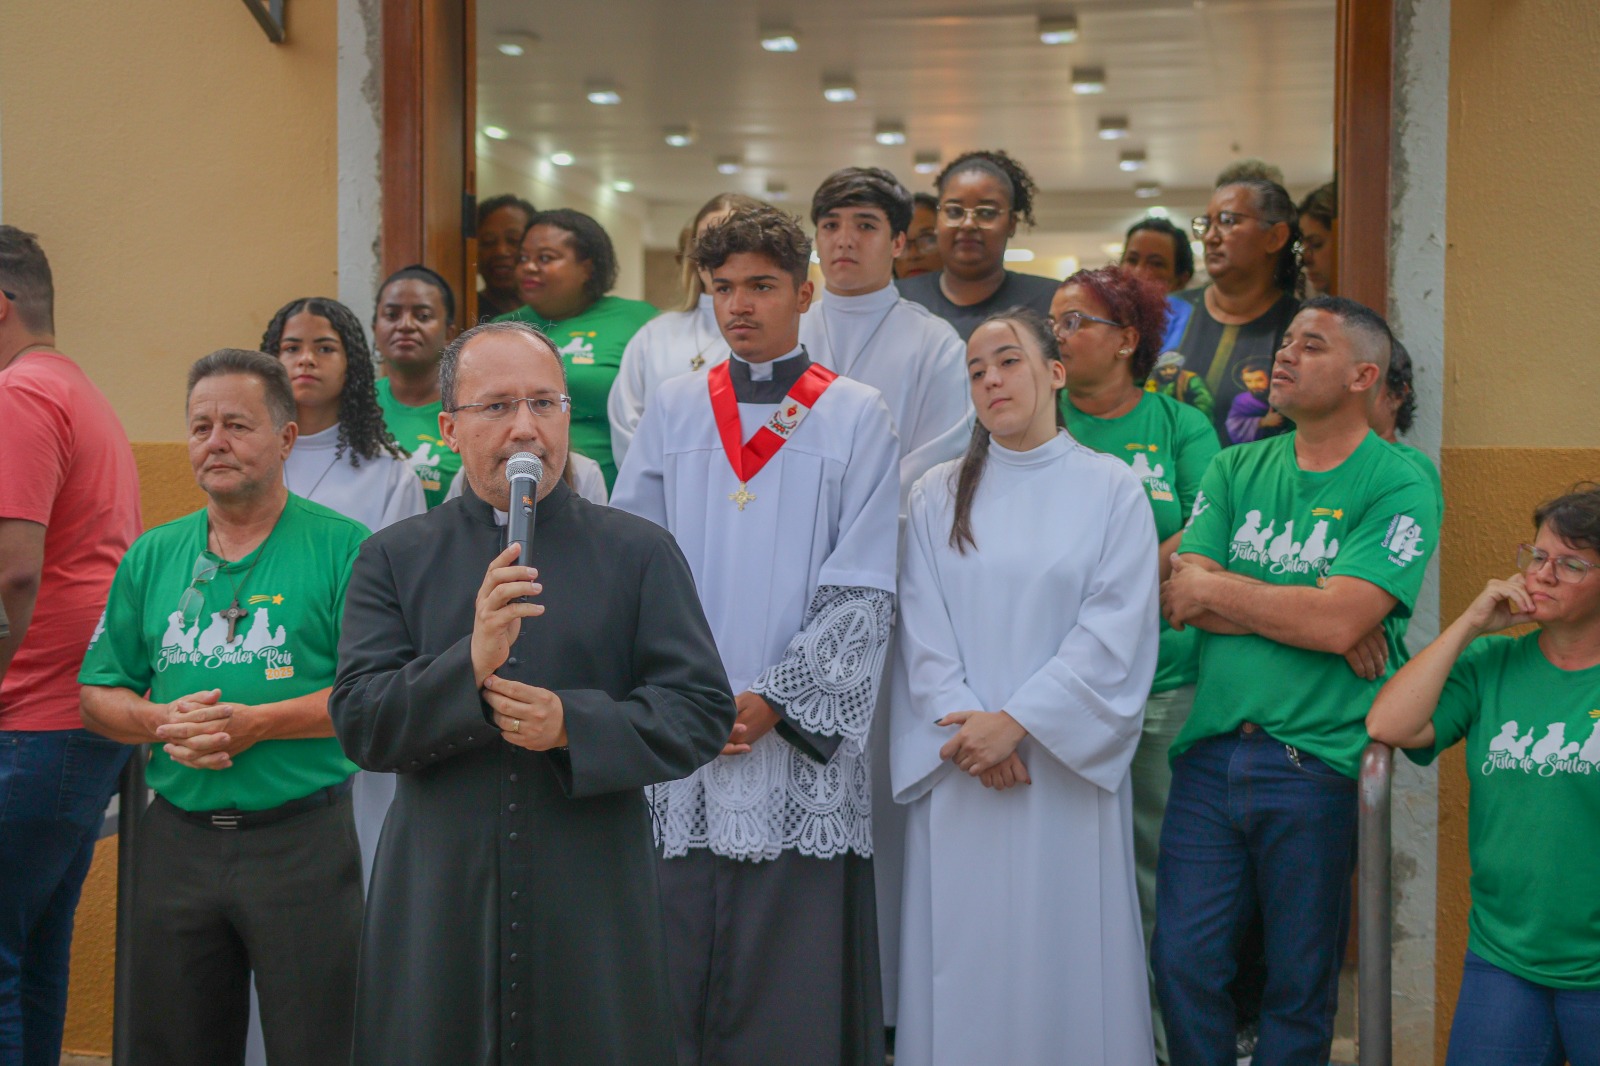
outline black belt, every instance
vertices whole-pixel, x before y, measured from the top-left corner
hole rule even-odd
[[[331,806],[351,791],[353,777],[270,809],[245,811],[234,809],[192,811],[177,807],[158,795],[155,800],[165,804],[183,820],[202,827],[229,830],[243,830],[267,827],[310,810]]]

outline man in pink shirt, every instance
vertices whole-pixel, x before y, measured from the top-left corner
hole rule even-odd
[[[5,441],[0,480],[0,599],[10,632],[0,638],[0,969],[0,1066],[60,1061],[73,918],[105,809],[130,749],[82,729],[77,675],[120,559],[141,529],[137,474],[130,445],[110,404],[75,363],[55,350],[52,275],[37,238],[12,226],[0,226],[0,433]]]

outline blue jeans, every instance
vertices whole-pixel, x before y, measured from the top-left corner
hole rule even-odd
[[[27,732],[0,731],[0,1066],[58,1066],[66,1010],[70,951],[74,915],[106,807],[131,748],[81,730]]]
[[[1173,1066],[1233,1066],[1235,1059],[1235,1010],[1229,988],[1237,970],[1240,941],[1258,910],[1263,923],[1266,971],[1255,1066],[1305,1066],[1328,1063],[1349,914],[1349,886],[1354,865],[1357,821],[1356,781],[1249,726],[1236,733],[1202,740],[1176,759],[1160,843],[1152,965]]]
[[[1571,1066],[1600,1066],[1600,990],[1562,990],[1534,984],[1489,963],[1469,950],[1466,954],[1461,987],[1453,1022],[1445,1066],[1557,1066],[1570,1061]]]

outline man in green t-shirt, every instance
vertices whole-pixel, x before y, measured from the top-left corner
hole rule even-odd
[[[385,375],[376,382],[376,394],[388,429],[411,457],[411,463],[423,487],[429,509],[444,501],[461,464],[460,457],[444,443],[440,429],[439,362],[454,329],[455,299],[448,283],[436,272],[419,264],[397,270],[380,288],[373,326],[376,350],[385,367]]]
[[[1203,630],[1196,696],[1191,715],[1173,747],[1173,781],[1161,839],[1153,962],[1173,1062],[1220,1062],[1233,1056],[1235,1016],[1230,990],[1242,936],[1258,913],[1265,931],[1266,961],[1258,1062],[1327,1062],[1349,907],[1356,829],[1355,777],[1366,736],[1363,719],[1381,683],[1360,675],[1346,656],[1383,641],[1381,622],[1392,613],[1409,613],[1438,534],[1437,502],[1417,468],[1369,430],[1366,409],[1388,366],[1391,338],[1383,318],[1353,301],[1326,296],[1309,302],[1291,321],[1272,371],[1270,403],[1299,427],[1292,433],[1223,451],[1208,469],[1161,601],[1169,624]]]
[[[286,492],[281,467],[297,436],[294,398],[283,366],[261,353],[224,349],[196,362],[189,374],[188,445],[196,480],[209,499],[204,509],[144,533],[123,558],[81,670],[83,720],[90,729],[123,743],[152,745],[146,780],[158,795],[141,823],[135,847],[139,887],[132,930],[132,1053],[135,1061],[184,1066],[243,1061],[251,976],[257,987],[265,1045],[273,1060],[311,1066],[344,1066],[350,1061],[356,966],[363,909],[360,857],[352,815],[349,778],[355,769],[336,741],[326,705],[336,666],[340,619],[350,567],[368,531],[358,523]]]

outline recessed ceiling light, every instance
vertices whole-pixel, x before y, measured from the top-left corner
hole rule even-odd
[[[1170,219],[1170,210],[1164,206],[1156,205],[1149,208],[1146,213],[1148,217],[1166,219]]]
[[[1159,184],[1151,182],[1137,184],[1134,191],[1136,196],[1140,198],[1149,199],[1159,196],[1162,190]]]
[[[1047,45],[1063,45],[1075,42],[1079,35],[1077,17],[1071,14],[1060,16],[1041,16],[1038,21],[1038,34],[1041,42]]]
[[[799,51],[798,33],[790,26],[774,25],[763,27],[760,32],[760,42],[763,49],[770,52],[789,53]]]
[[[904,125],[898,122],[888,121],[880,121],[875,125],[874,139],[879,145],[888,146],[904,145],[907,139]]]
[[[1008,262],[1032,262],[1035,258],[1035,254],[1032,250],[1023,248],[1007,248],[1004,253],[1004,260]]]
[[[483,126],[482,132],[488,138],[494,140],[506,140],[509,136],[509,132],[502,127],[494,125]]]
[[[589,102],[598,105],[616,105],[621,103],[622,98],[620,92],[615,84],[608,82],[596,81],[590,83],[586,88],[586,97]]]
[[[510,31],[497,34],[495,48],[500,54],[510,57],[521,57],[525,55],[540,42],[539,35],[531,33],[518,31]]]
[[[617,192],[622,193],[628,193],[633,192],[635,187],[633,182],[624,179],[620,179],[612,182],[612,189]]]
[[[1121,153],[1119,160],[1119,168],[1125,172],[1134,172],[1144,168],[1146,161],[1146,153],[1142,150],[1129,150]]]
[[[857,90],[854,81],[847,76],[833,76],[824,78],[822,91],[825,100],[831,103],[853,102],[857,97]]]
[[[563,151],[553,152],[549,157],[549,161],[554,165],[563,167],[572,165],[575,161],[575,157],[571,153]]]
[[[786,183],[777,181],[769,181],[766,186],[766,195],[768,199],[775,202],[786,201],[789,197],[788,187]]]
[[[935,150],[917,152],[914,158],[913,168],[917,173],[924,174],[936,173],[940,167],[941,159],[940,151]]]
[[[1081,95],[1091,95],[1103,93],[1106,89],[1105,78],[1105,72],[1103,67],[1073,67],[1071,75],[1073,93]]]
[[[695,136],[691,126],[669,126],[664,128],[663,133],[665,142],[670,146],[679,148],[689,146],[694,142]]]
[[[742,169],[742,161],[739,156],[731,155],[718,156],[715,163],[718,173],[725,175],[731,175],[739,173]]]
[[[1127,138],[1130,133],[1130,123],[1126,117],[1116,116],[1100,118],[1098,124],[1098,137],[1103,140],[1115,140]]]

